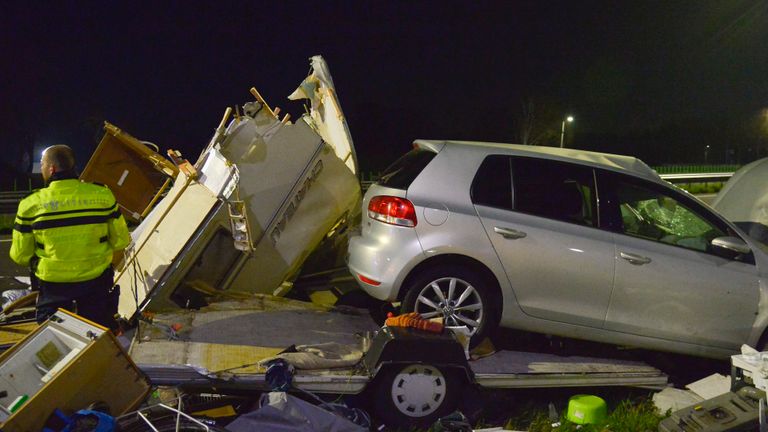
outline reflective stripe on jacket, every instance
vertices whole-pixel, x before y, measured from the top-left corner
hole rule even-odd
[[[114,250],[121,250],[131,242],[125,220],[119,210],[114,196],[107,187],[83,182],[77,179],[53,180],[48,187],[38,190],[20,202],[15,221],[10,256],[17,264],[28,265],[33,255],[39,258],[35,272],[39,279],[49,282],[78,282],[94,279],[104,272],[111,263]]]

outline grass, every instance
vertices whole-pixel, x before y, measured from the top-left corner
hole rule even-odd
[[[673,165],[657,166],[651,167],[660,174],[678,174],[689,173],[696,174],[701,173],[724,172],[734,172],[742,166],[740,165],[731,164],[727,165],[722,164],[714,165],[710,164],[706,165]]]
[[[724,182],[701,182],[697,183],[680,183],[675,185],[695,195],[698,194],[712,194],[716,193],[720,191],[724,185]]]
[[[608,416],[605,421],[598,424],[586,425],[578,425],[567,420],[564,413],[560,417],[560,426],[553,427],[552,422],[546,413],[539,411],[525,429],[531,432],[548,432],[552,431],[563,432],[572,432],[578,430],[582,432],[634,432],[657,431],[659,422],[666,416],[660,414],[650,398],[642,400],[622,400]],[[520,429],[519,425],[509,423],[507,429]]]
[[[475,429],[502,427],[506,430],[538,432],[637,432],[656,431],[661,420],[667,417],[670,413],[660,413],[652,401],[653,391],[627,387],[591,387],[587,388],[571,388],[483,390],[480,396],[482,408],[480,412],[473,414],[477,420],[473,425]],[[607,402],[608,417],[600,424],[579,425],[566,420],[568,399],[577,394],[591,394],[599,396]],[[417,429],[403,430],[397,432],[435,432],[446,431],[436,424],[427,429]],[[556,411],[550,414],[550,408]],[[470,415],[465,409],[464,414]]]
[[[505,430],[511,430],[537,432],[635,432],[657,431],[659,422],[667,416],[659,412],[649,396],[625,398],[616,404],[611,411],[611,402],[607,401],[609,408],[609,414],[605,421],[598,424],[580,425],[571,422],[566,419],[566,402],[558,418],[558,423],[553,424],[548,408],[526,406],[520,413],[501,423],[495,422],[480,421],[475,425],[475,429],[503,426]],[[439,427],[433,426],[428,432],[441,431]],[[579,392],[574,389],[574,393]]]

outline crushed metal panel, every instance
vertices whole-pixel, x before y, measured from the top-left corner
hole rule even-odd
[[[106,121],[104,126],[105,134],[80,176],[81,180],[107,185],[115,196],[124,216],[132,221],[140,221],[149,211],[154,203],[169,186],[178,173],[178,169],[169,161],[151,149],[145,144]]]

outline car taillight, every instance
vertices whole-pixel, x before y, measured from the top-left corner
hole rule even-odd
[[[368,216],[376,220],[386,223],[400,226],[413,227],[417,225],[417,220],[413,204],[408,200],[403,198],[391,196],[375,196],[369,201],[368,208]]]
[[[362,274],[358,274],[358,278],[363,282],[370,285],[374,286],[378,286],[382,283],[380,282],[375,280],[364,276]]]

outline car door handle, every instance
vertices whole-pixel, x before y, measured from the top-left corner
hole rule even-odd
[[[518,239],[526,237],[528,235],[524,232],[512,229],[500,227],[494,227],[494,232],[499,234],[503,236],[504,238],[509,239]]]
[[[647,257],[635,254],[630,253],[620,252],[620,257],[628,261],[632,264],[637,265],[649,264],[652,260]]]

